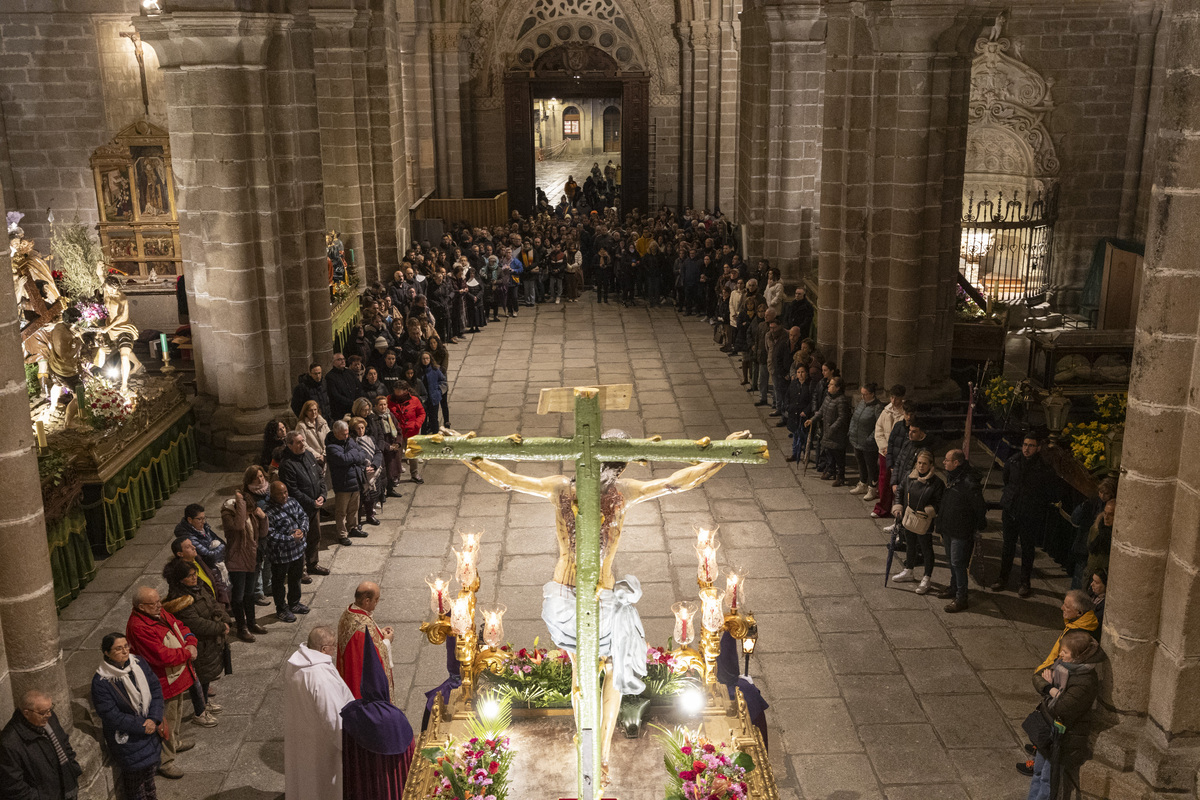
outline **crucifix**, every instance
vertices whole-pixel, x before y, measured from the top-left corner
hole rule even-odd
[[[145,111],[145,116],[149,118],[149,106],[148,91],[144,61],[144,54],[140,35],[137,31],[121,32],[120,37],[130,39],[133,45],[135,57],[139,67],[140,81],[142,100]]]
[[[641,590],[632,575],[617,583],[611,570],[627,508],[638,503],[690,489],[709,479],[726,463],[763,464],[769,459],[766,441],[747,439],[748,432],[733,433],[726,440],[694,440],[630,439],[621,431],[602,432],[602,410],[628,409],[633,387],[625,384],[608,386],[542,389],[537,413],[575,411],[574,437],[483,437],[451,431],[409,439],[405,457],[441,460],[460,460],[494,486],[546,498],[554,505],[560,557],[552,580],[544,588],[543,616],[557,645],[573,653],[574,701],[577,730],[578,800],[595,800],[598,776],[603,776],[622,692],[640,693],[645,669],[645,645],[640,620],[632,606]],[[575,478],[558,475],[536,478],[515,473],[491,460],[498,459],[521,461],[574,461]],[[692,465],[661,479],[643,481],[620,478],[628,462],[687,461]],[[620,645],[635,643],[640,635],[641,648]],[[601,668],[605,673],[603,691],[600,680]]]

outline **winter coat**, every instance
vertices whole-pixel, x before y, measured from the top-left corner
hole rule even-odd
[[[805,298],[799,301],[793,301],[783,305],[782,323],[785,328],[799,327],[803,337],[808,336],[811,330],[814,317],[814,308],[809,299]]]
[[[109,754],[123,771],[136,771],[156,766],[160,763],[162,738],[157,730],[149,735],[144,732],[144,723],[148,719],[161,726],[164,716],[164,703],[161,686],[153,671],[141,658],[130,656],[144,676],[151,694],[147,716],[142,716],[139,709],[135,708],[121,682],[106,679],[97,674],[93,676],[91,686],[92,703],[102,723],[103,734]],[[117,743],[117,733],[123,734],[124,743]]]
[[[377,380],[373,383],[368,383],[364,378],[360,387],[360,396],[365,397],[372,400],[379,396],[385,396],[389,393],[387,387],[381,382]]]
[[[331,412],[328,388],[325,380],[318,382],[313,380],[308,373],[301,374],[293,391],[290,405],[294,414],[298,417],[305,402],[312,399],[317,402],[320,413],[324,418],[329,419]]]
[[[978,472],[969,464],[962,464],[948,474],[936,525],[937,531],[953,539],[972,539],[976,531],[983,530],[987,525],[985,504]]]
[[[308,515],[317,511],[316,499],[325,495],[324,469],[317,463],[311,452],[306,450],[298,456],[286,447],[280,455],[278,478],[287,487],[289,496],[295,499]]]
[[[875,442],[880,453],[886,454],[891,452],[889,440],[896,423],[903,420],[903,414],[901,409],[897,409],[890,401],[878,412],[874,430]]]
[[[62,727],[56,714],[52,712],[48,723],[67,756],[67,764],[60,764],[52,743],[27,722],[21,710],[17,708],[9,722],[0,733],[0,796],[6,800],[59,800],[67,793],[77,790],[77,779],[82,772],[67,734]]]
[[[851,417],[848,436],[851,447],[857,450],[871,450],[874,446],[874,438],[875,424],[882,410],[882,405],[877,399],[873,398],[867,402],[862,402],[855,408]]]
[[[303,434],[307,451],[311,453],[318,461],[325,459],[325,443],[330,431],[328,423],[324,417],[318,416],[314,423],[298,422],[295,429]]]
[[[770,327],[760,315],[756,315],[755,320],[750,323],[752,346],[756,362],[762,367],[766,366],[768,362],[768,352],[767,335]]]
[[[225,560],[226,554],[226,543],[220,539],[206,522],[203,531],[197,531],[184,517],[176,526],[174,530],[174,538],[188,538],[193,542],[198,554],[211,564],[218,564]]]
[[[249,505],[239,491],[234,497],[224,501],[221,510],[222,527],[228,543],[225,565],[230,572],[252,573],[256,571],[258,543],[267,535],[267,521],[264,514],[261,519],[253,512],[258,509],[252,501]]]
[[[774,345],[771,349],[771,371],[772,377],[778,377],[782,382],[786,382],[793,360],[793,349],[789,338],[785,333]]]
[[[921,450],[929,450],[933,452],[935,445],[935,441],[932,436],[926,434],[922,440],[914,442],[910,440],[906,434],[903,442],[893,459],[889,453],[892,465],[892,481],[894,485],[899,483],[901,478],[911,472],[915,467],[918,455]]]
[[[1059,738],[1058,745],[1059,756],[1066,765],[1076,766],[1088,757],[1088,740],[1092,726],[1092,712],[1101,690],[1101,684],[1108,667],[1108,658],[1103,649],[1097,645],[1094,651],[1077,663],[1064,664],[1060,663],[1051,669],[1066,669],[1068,674],[1066,684],[1055,699],[1048,696],[1051,685],[1043,679],[1040,668],[1033,676],[1033,687],[1042,696],[1046,711],[1051,718],[1066,728]]]
[[[850,407],[850,402],[844,391],[840,390],[834,395],[829,395],[827,400],[822,404],[819,415],[822,425],[822,436],[821,443],[822,449],[839,449],[844,450],[847,444],[851,414]]]
[[[389,408],[405,440],[413,436],[418,435],[425,420],[425,412],[421,402],[418,398],[410,394],[407,399],[401,400],[394,395],[388,399]]]
[[[366,488],[366,475],[365,468],[367,461],[366,455],[353,436],[341,441],[332,431],[326,439],[326,450],[334,492],[356,492]]]
[[[448,388],[446,378],[442,371],[432,364],[430,366],[422,368],[423,372],[422,378],[427,388],[428,396],[428,401],[430,405],[439,405],[444,394]]]
[[[361,384],[355,373],[348,369],[334,367],[323,380],[329,395],[330,409],[333,419],[339,419],[349,413],[355,399],[362,396]]]
[[[203,685],[218,679],[223,673],[223,656],[226,645],[225,624],[232,625],[233,620],[204,587],[199,585],[195,588],[181,587],[174,588],[163,603],[163,608],[171,613],[198,638],[198,654],[193,664],[198,679]]]
[[[185,692],[193,685],[194,675],[189,663],[190,655],[185,648],[189,645],[198,646],[198,637],[164,608],[156,619],[136,609],[131,613],[126,628],[126,637],[132,652],[147,663],[153,670],[160,683],[164,699],[168,700]],[[177,644],[167,642],[169,636],[174,636]]]
[[[1039,523],[1044,519],[1057,486],[1058,477],[1040,453],[1028,458],[1021,453],[1017,453],[1005,462],[1003,473],[1004,487],[1001,496],[1001,506],[1004,510],[1021,519]]]
[[[926,476],[920,477],[915,467],[901,479],[894,501],[894,505],[930,514],[932,516],[937,514],[940,508],[945,489],[945,483],[933,468]],[[928,532],[933,532],[931,527]]]
[[[897,420],[890,431],[887,439],[886,462],[893,475],[893,483],[898,483],[898,478],[902,472],[895,467],[897,459],[908,440],[908,424],[901,415]]]

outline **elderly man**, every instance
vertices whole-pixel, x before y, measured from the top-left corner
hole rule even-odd
[[[289,495],[298,502],[308,517],[309,523],[306,540],[305,557],[308,574],[329,575],[328,569],[319,565],[320,535],[320,513],[325,504],[325,493],[324,470],[306,446],[303,433],[299,431],[292,431],[285,438],[285,445],[279,459],[278,478],[287,487]],[[348,538],[341,542],[345,546],[351,542]]]
[[[1100,636],[1099,622],[1094,612],[1094,604],[1090,595],[1085,590],[1069,590],[1062,601],[1061,608],[1065,627],[1047,657],[1034,672],[1039,673],[1053,664],[1058,657],[1064,636],[1072,630],[1080,630],[1090,634],[1094,638],[1098,640]]]
[[[142,587],[135,589],[133,610],[127,623],[126,636],[131,652],[147,663],[154,672],[160,683],[164,700],[164,720],[169,736],[163,740],[162,760],[158,774],[174,780],[184,775],[174,764],[176,753],[189,749],[193,743],[182,743],[180,739],[184,700],[194,681],[194,673],[189,664],[198,656],[198,639],[191,631],[163,608],[158,591],[152,587]]]
[[[283,674],[285,697],[285,730],[284,759],[286,800],[342,800],[342,721],[340,712],[354,697],[334,666],[333,657],[336,651],[336,636],[330,628],[319,626],[312,629],[307,639],[287,661]]]
[[[0,796],[8,800],[73,800],[77,795],[77,779],[82,771],[68,737],[53,709],[52,697],[38,690],[28,690],[21,698],[11,719],[0,733]]]
[[[269,526],[267,556],[271,564],[273,592],[277,619],[283,622],[291,623],[296,621],[295,614],[308,614],[309,608],[300,602],[306,538],[309,522],[308,517],[297,501],[289,496],[287,486],[279,480],[270,484],[270,496],[266,506]]]
[[[335,515],[336,531],[340,540],[349,536],[363,537],[367,535],[358,525],[358,515],[361,490],[367,485],[369,465],[365,453],[356,440],[351,437],[348,424],[343,420],[335,420],[326,439],[326,457],[329,465],[335,496]]]
[[[365,581],[356,588],[354,603],[341,615],[338,628],[337,668],[356,699],[361,699],[361,684],[363,669],[364,638],[369,636],[380,656],[387,679],[389,697],[394,700],[394,688],[391,645],[394,635],[393,627],[379,628],[372,615],[380,600],[380,587],[375,582]]]
[[[978,473],[968,462],[962,449],[951,449],[944,458],[943,465],[946,472],[946,487],[935,523],[937,531],[942,534],[951,576],[948,588],[938,594],[939,598],[952,600],[943,608],[946,613],[957,613],[968,608],[968,569],[976,532],[986,528],[986,507]]]

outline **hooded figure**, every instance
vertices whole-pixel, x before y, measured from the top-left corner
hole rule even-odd
[[[343,785],[344,797],[360,800],[381,800],[401,797],[415,750],[413,731],[404,713],[390,702],[388,681],[381,658],[370,637],[363,637],[361,698],[348,703],[341,711],[343,734],[342,758],[344,781]]]

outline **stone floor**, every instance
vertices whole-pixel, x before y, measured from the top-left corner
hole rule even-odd
[[[577,184],[582,187],[594,163],[598,163],[602,169],[610,158],[616,164],[621,164],[620,152],[611,152],[575,157],[567,157],[535,163],[536,185],[544,189],[551,205],[555,205],[564,194],[564,188],[569,176],[573,176]]]
[[[519,431],[526,436],[570,433],[571,417],[534,413],[540,387],[632,381],[636,392],[631,410],[606,414],[605,424],[639,434],[695,438],[746,429],[771,441],[771,463],[761,467],[730,466],[701,489],[632,510],[622,539],[616,574],[637,574],[646,590],[639,606],[650,642],[666,643],[671,603],[696,595],[692,525],[720,523],[723,561],[748,570],[748,595],[760,625],[759,648],[750,668],[771,704],[771,759],[785,800],[847,800],[1024,797],[1026,782],[1012,767],[1021,756],[1019,723],[1034,703],[1029,674],[1056,638],[1061,578],[1038,579],[1030,601],[975,590],[969,613],[945,616],[942,601],[913,594],[913,584],[883,587],[885,536],[859,499],[785,463],[788,438],[740,386],[734,361],[715,349],[709,325],[666,309],[597,307],[588,296],[578,304],[532,308],[452,349],[451,415],[455,428],[491,435]],[[523,646],[544,635],[538,587],[551,576],[555,547],[551,511],[541,500],[498,492],[458,464],[428,464],[423,487],[403,484],[404,498],[388,502],[368,538],[346,548],[331,546],[321,560],[333,570],[303,592],[314,611],[294,626],[263,619],[270,632],[253,645],[233,642],[234,673],[215,684],[225,712],[217,729],[187,728],[198,746],[178,759],[186,778],[160,782],[160,797],[264,800],[282,793],[282,692],[277,684],[283,662],[314,624],[333,625],[363,578],[380,581],[384,593],[376,618],[397,628],[395,683],[411,720],[420,720],[425,692],[445,678],[443,650],[423,642],[417,626],[429,614],[425,574],[452,568],[456,526],[484,528],[480,600],[505,602],[507,638]],[[201,501],[213,512],[238,479],[234,474],[200,471],[190,479],[129,546],[107,559],[94,582],[62,613],[61,632],[79,725],[91,729],[85,695],[103,633],[124,628],[134,585],[158,583],[173,528],[187,502]],[[523,470],[544,475],[549,466],[526,465]],[[934,580],[948,577],[940,563]]]

